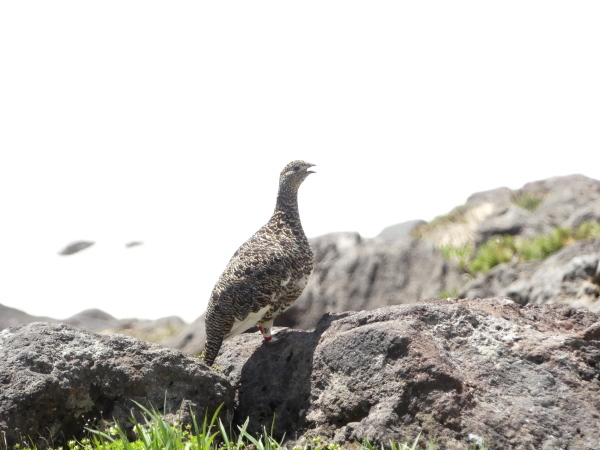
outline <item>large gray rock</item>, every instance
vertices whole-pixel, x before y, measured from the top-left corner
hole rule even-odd
[[[263,343],[259,334],[244,334],[224,343],[224,353],[215,361],[238,389],[234,421],[241,424],[249,415],[251,431],[260,432],[262,426],[269,428],[275,416],[275,435],[280,438],[285,433],[291,445],[302,445],[315,436],[346,444],[362,438],[387,445],[390,438],[403,442],[422,432],[421,442],[434,439],[440,448],[464,450],[470,444],[486,441],[491,449],[597,449],[600,441],[600,326],[598,315],[564,306],[538,305],[521,306],[506,298],[434,300],[367,311],[325,315],[314,332],[279,329],[271,343]]]
[[[459,292],[458,297],[484,297],[496,295],[507,296],[522,304],[531,303],[552,303],[567,304],[574,307],[583,307],[595,312],[600,312],[600,237],[592,239],[579,241],[557,252],[545,259],[523,263],[508,263],[497,266],[468,284]]]
[[[197,359],[186,356],[179,352],[122,335],[101,336],[62,324],[32,323],[16,328],[5,329],[0,334],[0,436],[5,436],[9,447],[28,437],[40,448],[59,444],[72,437],[81,438],[85,427],[101,426],[103,420],[115,420],[128,430],[133,426],[130,419],[133,412],[141,420],[135,401],[147,407],[154,407],[166,414],[181,415],[185,423],[191,410],[201,422],[206,412],[210,415],[223,403],[226,407],[222,417],[226,423],[232,411],[233,391],[229,381]]]
[[[524,192],[539,193],[545,196],[540,206],[535,210],[535,214],[544,219],[552,227],[564,225],[573,214],[577,214],[582,209],[586,209],[590,203],[595,201],[600,200],[600,181],[578,174],[566,176],[555,177],[526,184],[521,190]]]
[[[564,225],[570,228],[576,228],[584,222],[600,222],[600,199],[596,199],[598,200],[588,202],[587,204],[573,211],[567,220]]]

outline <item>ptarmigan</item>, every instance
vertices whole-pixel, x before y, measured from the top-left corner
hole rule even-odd
[[[303,291],[314,266],[314,256],[301,224],[298,207],[297,194],[301,184],[312,171],[308,169],[315,165],[299,160],[287,164],[280,174],[278,195],[275,210],[270,220],[236,251],[213,289],[206,314],[206,331],[205,362],[212,366],[224,339],[237,335],[258,324],[265,340],[271,340],[271,329],[274,318],[291,306]]]

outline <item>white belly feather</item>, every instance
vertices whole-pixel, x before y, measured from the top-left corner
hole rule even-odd
[[[241,320],[236,319],[229,333],[225,335],[224,339],[226,339],[240,334],[252,327],[256,325],[259,320],[269,311],[270,305],[268,305],[255,312],[251,313],[243,319]]]

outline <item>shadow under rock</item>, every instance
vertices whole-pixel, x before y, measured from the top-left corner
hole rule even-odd
[[[306,415],[311,402],[311,385],[313,381],[313,355],[322,335],[333,322],[347,316],[348,314],[328,314],[324,315],[314,331],[293,330],[289,329],[277,332],[272,342],[265,342],[255,350],[242,367],[239,383],[238,404],[235,411],[233,423],[240,426],[249,418],[248,431],[253,434],[262,433],[263,427],[270,433],[272,428],[274,438],[280,440],[284,437],[293,439],[297,433],[302,433],[306,428]]]

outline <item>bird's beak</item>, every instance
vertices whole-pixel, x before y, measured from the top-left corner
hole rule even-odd
[[[310,167],[312,167],[316,166],[313,164],[306,169],[306,172],[309,173],[316,173],[315,171],[311,170],[310,171]]]

